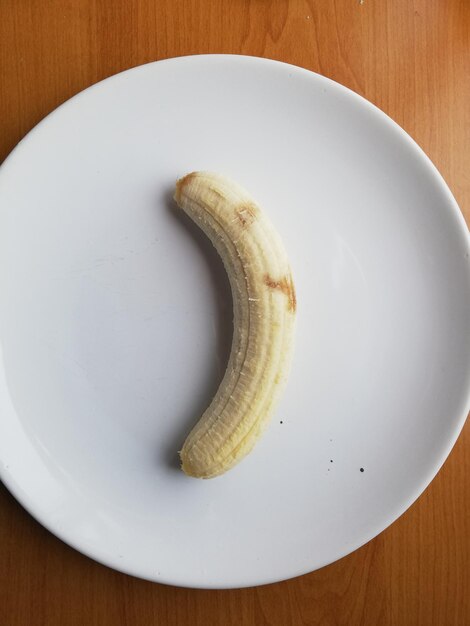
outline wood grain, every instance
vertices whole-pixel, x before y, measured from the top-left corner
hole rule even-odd
[[[363,0],[232,0],[0,0],[0,161],[41,118],[78,91],[116,72],[148,61],[186,54],[219,52],[265,56],[297,64],[329,76],[370,99],[405,128],[431,157],[450,186],[466,218],[470,220],[470,2],[466,0]],[[72,550],[42,528],[0,487],[0,625],[5,626],[96,626],[181,625],[205,626],[266,625],[384,625],[463,626],[470,623],[470,427],[468,423],[444,468],[418,502],[388,530],[360,550],[328,567],[297,579],[265,587],[230,591],[198,591],[167,587],[134,579],[107,569]]]

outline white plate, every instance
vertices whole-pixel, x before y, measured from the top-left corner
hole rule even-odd
[[[451,193],[427,157],[395,123],[365,100],[332,81],[299,68],[262,59],[230,56],[197,56],[145,65],[118,75],[83,92],[52,113],[23,140],[0,170],[0,459],[2,480],[17,498],[41,523],[73,547],[116,569],[151,580],[194,587],[237,587],[272,582],[314,570],[347,554],[382,531],[418,497],[443,463],[462,427],[468,408],[470,361],[469,241],[466,226]],[[231,176],[253,193],[279,229],[291,257],[298,294],[297,344],[290,382],[270,427],[251,455],[225,476],[206,482],[188,478],[177,468],[176,451],[214,392],[222,375],[231,331],[230,295],[220,262],[200,233],[175,213],[170,199],[176,178],[193,169],[211,169]]]

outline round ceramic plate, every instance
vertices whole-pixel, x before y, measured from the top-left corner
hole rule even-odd
[[[19,145],[0,169],[0,463],[2,480],[28,511],[60,538],[92,558],[119,570],[155,581],[194,587],[238,587],[272,582],[314,570],[351,552],[393,522],[425,489],[451,450],[468,412],[470,360],[469,246],[467,229],[451,193],[430,161],[402,129],[367,101],[324,77],[279,62],[235,56],[196,56],[145,65],[110,78],[79,94],[46,118]],[[296,349],[289,383],[265,436],[246,459],[226,475],[206,482],[186,477],[178,468],[177,450],[214,393],[223,374],[231,337],[231,304],[228,283],[218,257],[200,232],[175,211],[171,198],[176,178],[197,168],[222,172],[242,184],[262,205],[281,234],[292,262],[298,297]]]

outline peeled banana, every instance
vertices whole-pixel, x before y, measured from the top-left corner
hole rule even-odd
[[[210,478],[223,474],[249,453],[267,425],[290,366],[296,308],[296,297],[290,266],[280,238],[267,218],[246,191],[226,177],[210,172],[193,172],[178,180],[174,197],[177,203],[210,239],[220,255],[227,271],[232,291],[234,312],[234,328],[231,352],[224,377],[214,398],[185,441],[180,454],[183,470],[187,475],[200,478]]]

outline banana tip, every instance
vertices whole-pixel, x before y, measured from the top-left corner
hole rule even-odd
[[[175,201],[180,205],[181,199],[181,195],[185,186],[199,173],[196,172],[192,172],[187,174],[183,177],[177,180],[176,185],[174,196]]]

